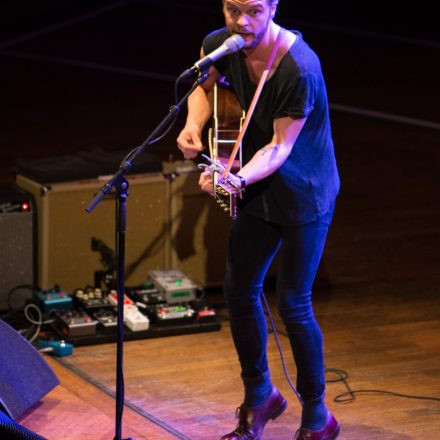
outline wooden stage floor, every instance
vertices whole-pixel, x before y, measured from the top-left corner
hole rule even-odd
[[[352,390],[380,390],[415,396],[440,396],[439,296],[435,289],[420,289],[418,283],[408,281],[397,288],[386,282],[350,284],[316,291],[315,309],[325,336],[326,365],[328,369],[344,370],[348,375],[347,381]],[[124,363],[126,406],[123,421],[123,436],[135,439],[173,439],[210,440],[218,439],[234,426],[234,410],[242,398],[239,372],[231,340],[228,322],[224,320],[221,331],[126,342]],[[115,400],[104,391],[115,391],[115,343],[75,348],[73,355],[62,359],[63,364],[46,356],[61,381],[60,385],[43,398],[40,404],[19,421],[24,425],[51,440],[101,440],[114,438]],[[340,381],[327,384],[328,404],[343,425],[341,440],[387,440],[434,439],[439,431],[440,402],[413,399],[377,393],[356,393],[353,402],[340,404],[333,401],[336,396],[347,391],[345,384]],[[290,407],[279,419],[267,425],[264,439],[279,440],[292,439],[299,422],[300,407],[285,378],[274,337],[269,335],[269,358],[274,382],[287,398]],[[287,338],[281,333],[280,338],[290,375],[295,381],[295,370],[290,356]],[[328,372],[327,380],[338,379],[338,374]],[[281,323],[277,320],[277,329],[282,330]]]

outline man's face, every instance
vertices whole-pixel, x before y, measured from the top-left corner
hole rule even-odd
[[[261,41],[265,35],[270,21],[276,9],[276,3],[272,6],[269,5],[269,0],[225,0],[223,9],[226,25],[232,34],[238,34],[244,39],[245,43],[244,49],[248,49],[256,47]]]

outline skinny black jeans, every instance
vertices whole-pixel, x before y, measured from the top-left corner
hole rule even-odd
[[[316,221],[301,225],[282,225],[274,224],[241,212],[232,224],[229,242],[227,268],[224,285],[224,290],[230,314],[230,322],[233,339],[242,369],[242,376],[245,387],[258,383],[271,382],[266,352],[268,331],[260,294],[266,274],[275,255],[279,252],[279,270],[277,278],[277,306],[288,335],[297,369],[297,389],[304,401],[313,401],[324,398],[325,386],[323,349],[323,337],[312,308],[312,287],[321,258],[334,209],[334,205],[331,210]]]

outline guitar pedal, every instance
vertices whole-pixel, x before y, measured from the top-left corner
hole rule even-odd
[[[84,309],[91,314],[96,310],[105,308],[109,309],[113,309],[114,306],[99,288],[93,289],[95,290],[89,289],[85,291],[79,289],[74,292],[73,297],[77,305]]]
[[[100,309],[94,312],[93,316],[98,322],[101,328],[105,332],[113,332],[117,326],[117,314],[113,307],[109,308]]]
[[[42,312],[46,314],[53,310],[68,310],[72,309],[72,298],[65,292],[56,286],[55,288],[47,290],[35,291],[33,293],[33,297],[35,301],[42,311]]]
[[[57,323],[59,328],[63,334],[68,337],[88,336],[96,334],[96,327],[98,322],[89,316],[85,311],[81,310],[67,310],[65,311],[59,311],[56,316],[57,316]]]
[[[181,324],[187,322],[192,322],[194,315],[195,311],[190,307],[186,305],[169,305],[165,306],[156,306],[156,308],[152,310],[154,322],[158,325],[170,325]]]
[[[123,311],[124,319],[124,323],[129,329],[133,331],[148,330],[149,326],[149,320],[144,314],[140,312],[138,308],[130,298],[124,293],[124,307]],[[118,302],[118,295],[116,291],[112,290],[109,294],[108,298],[111,303],[117,306]]]
[[[166,299],[166,304],[176,304],[195,300],[197,287],[192,281],[179,270],[171,269],[166,270],[153,270],[148,272],[148,278],[158,290],[162,297]]]

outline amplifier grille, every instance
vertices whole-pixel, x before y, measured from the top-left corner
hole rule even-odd
[[[10,290],[17,286],[27,284],[32,286],[34,278],[33,239],[33,213],[27,212],[0,213],[0,247],[2,254],[0,268],[0,310],[7,309],[7,297]]]

